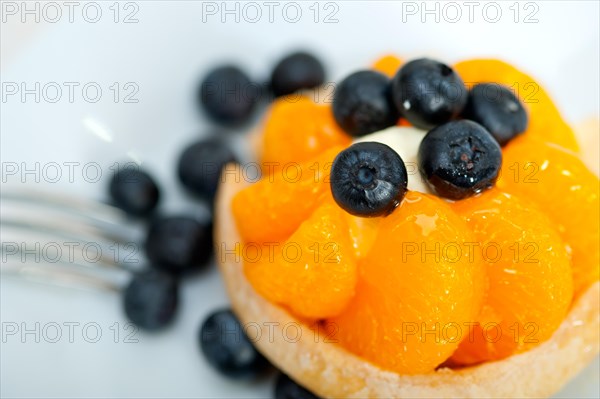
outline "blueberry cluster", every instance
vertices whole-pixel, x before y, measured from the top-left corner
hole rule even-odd
[[[350,135],[359,137],[396,125],[401,117],[414,127],[429,131],[421,142],[418,154],[419,170],[433,192],[445,198],[457,200],[471,196],[493,186],[499,174],[502,157],[500,147],[527,129],[527,113],[517,97],[506,87],[490,83],[480,83],[468,90],[459,75],[450,66],[431,59],[424,58],[411,61],[402,66],[392,79],[376,71],[359,71],[348,76],[339,85],[334,95],[333,114],[340,127]],[[332,167],[331,187],[333,195],[339,205],[349,213],[367,217],[385,215],[395,208],[403,197],[407,187],[406,172],[403,161],[392,154],[393,150],[374,143],[360,143],[352,146],[338,155]]]
[[[159,187],[149,173],[137,167],[127,167],[115,174],[109,184],[109,193],[113,204],[133,217],[150,217],[144,248],[151,269],[134,275],[124,295],[124,306],[127,316],[140,327],[149,330],[157,330],[166,326],[173,320],[177,308],[178,282],[179,278],[207,266],[212,256],[213,246],[212,229],[213,225],[211,216],[155,215],[160,198]],[[268,84],[262,86],[252,82],[246,73],[236,66],[226,65],[213,69],[203,78],[198,91],[198,97],[201,108],[210,119],[222,128],[232,128],[242,126],[250,120],[262,95],[262,87],[269,87],[274,97],[285,95],[304,89],[321,85],[325,78],[325,70],[321,62],[314,56],[305,52],[295,52],[281,59],[273,68]],[[223,135],[217,132],[208,138],[193,142],[181,152],[177,165],[177,174],[181,183],[188,192],[212,208],[222,170],[229,163],[237,162],[234,154]]]
[[[139,327],[147,331],[158,331],[173,323],[179,302],[179,287],[181,279],[208,266],[213,254],[212,215],[159,215],[157,210],[161,195],[158,184],[148,171],[132,166],[115,173],[109,184],[109,193],[112,203],[133,218],[147,218],[148,227],[144,247],[150,267],[134,274],[123,295],[123,305],[126,316]],[[251,119],[266,86],[274,98],[321,85],[325,78],[324,66],[315,56],[305,52],[296,52],[285,57],[275,65],[268,83],[262,86],[252,82],[246,73],[236,66],[226,65],[214,69],[205,76],[198,91],[198,99],[204,114],[221,128],[231,129],[245,125]],[[258,352],[245,334],[241,324],[231,310],[225,309],[211,313],[201,325],[198,338],[201,351],[210,365],[222,375],[235,379],[253,379],[262,377],[272,369],[270,363]],[[222,170],[227,164],[238,162],[223,133],[217,133],[207,138],[191,143],[180,154],[176,167],[180,183],[191,195],[212,210]],[[275,390],[275,399],[315,399],[316,397],[280,372]]]
[[[135,273],[124,291],[123,304],[126,316],[139,327],[149,331],[155,331],[165,328],[174,320],[179,302],[179,279],[183,276],[190,274],[207,266],[212,255],[213,240],[212,231],[212,218],[208,215],[158,215],[156,211],[160,197],[160,191],[158,185],[148,172],[130,164],[114,174],[109,184],[109,193],[114,205],[120,208],[132,217],[148,217],[144,248],[149,264],[149,268]]]
[[[303,89],[308,89],[320,86],[325,81],[325,70],[323,65],[314,55],[301,51],[290,54],[279,61],[273,69],[269,81],[263,85],[251,80],[249,76],[236,66],[228,65],[218,67],[212,70],[203,78],[198,93],[199,102],[204,113],[213,121],[223,126],[230,127],[244,126],[251,118],[261,99],[287,95]]]

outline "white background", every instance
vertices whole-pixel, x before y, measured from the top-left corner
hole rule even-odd
[[[67,7],[60,1],[62,16],[55,24],[43,20],[55,18],[55,11],[40,4],[40,23],[20,9],[13,16],[3,1],[1,72],[3,85],[9,82],[44,85],[49,82],[97,83],[104,91],[98,103],[88,103],[77,88],[73,103],[68,102],[66,87],[61,100],[52,104],[43,97],[38,104],[29,95],[23,102],[18,95],[2,99],[0,116],[2,165],[24,162],[27,167],[50,162],[98,162],[108,176],[108,165],[134,156],[157,177],[163,189],[163,208],[167,213],[200,208],[183,194],[175,178],[174,164],[181,147],[212,129],[197,111],[193,96],[199,79],[210,67],[228,60],[244,67],[256,79],[265,79],[274,61],[293,49],[308,48],[318,53],[327,65],[329,78],[335,81],[354,70],[366,67],[382,53],[396,53],[406,58],[431,55],[450,62],[469,57],[498,57],[513,63],[537,77],[550,92],[571,123],[599,113],[599,9],[597,1],[540,1],[516,4],[520,12],[515,23],[514,2],[501,2],[483,14],[483,2],[476,7],[470,23],[467,5],[457,2],[463,18],[453,24],[446,19],[455,17],[455,10],[438,6],[439,23],[435,14],[424,15],[422,2],[364,1],[321,3],[318,21],[314,21],[313,1],[299,3],[302,17],[293,24],[294,12],[283,15],[281,2],[269,22],[268,7],[257,1],[263,17],[254,24],[246,19],[255,17],[255,12],[238,3],[238,23],[235,14],[206,15],[203,10],[222,7],[221,2],[171,1],[136,1],[138,23],[123,24],[124,15],[136,9],[121,2],[118,24],[110,2],[98,2],[103,14],[97,23],[86,22],[82,13],[83,3],[78,3],[70,23]],[[34,335],[5,337],[2,343],[0,394],[4,397],[194,397],[210,398],[270,397],[271,381],[248,385],[229,382],[210,370],[199,353],[196,338],[199,322],[212,310],[228,303],[215,268],[184,283],[181,312],[173,328],[159,335],[137,334],[138,343],[124,343],[123,329],[118,343],[113,342],[112,324],[124,325],[119,296],[38,285],[3,276],[1,283],[1,323],[15,323],[32,328],[34,324],[80,322],[70,344],[65,326],[59,343],[35,342]],[[105,180],[89,184],[76,168],[73,183],[66,177],[45,187],[75,196],[105,199]],[[598,361],[560,395],[599,397]],[[109,86],[133,81],[139,88],[137,104],[114,102]],[[87,322],[99,323],[103,335],[98,343],[87,343],[80,328]],[[113,140],[108,143],[90,132],[83,121],[91,119],[104,128]],[[10,176],[3,185],[33,183],[34,175]],[[324,16],[334,10],[336,23],[323,23]],[[524,23],[525,16],[536,9],[535,23]],[[498,22],[491,23],[497,7],[503,12]],[[435,10],[436,2],[428,2],[426,8]],[[236,2],[228,2],[227,7],[235,10]],[[26,4],[33,10],[35,1]],[[90,8],[88,18],[95,17]]]

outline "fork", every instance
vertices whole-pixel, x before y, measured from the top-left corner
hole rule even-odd
[[[22,277],[32,281],[81,289],[96,289],[112,291],[120,291],[131,273],[140,270],[146,259],[138,245],[143,239],[143,223],[131,219],[121,210],[110,205],[91,200],[69,197],[65,195],[32,189],[3,189],[0,195],[0,230],[2,238],[0,252],[2,265],[0,269],[2,275]],[[58,256],[49,256],[53,250]],[[92,259],[89,252],[97,254]],[[69,259],[64,259],[67,252]]]

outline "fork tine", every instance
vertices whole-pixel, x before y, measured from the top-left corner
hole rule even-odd
[[[89,241],[95,242],[99,240],[110,241],[118,243],[125,244],[132,242],[136,242],[138,240],[130,240],[117,233],[108,232],[96,227],[83,224],[66,224],[62,221],[42,220],[28,220],[8,218],[2,215],[0,225],[20,228],[31,231],[38,231],[51,234],[78,241],[83,241],[77,237],[85,236],[91,238]]]
[[[14,201],[37,203],[44,203],[53,207],[65,209],[71,212],[76,211],[82,215],[89,216],[102,220],[111,221],[118,223],[122,223],[127,221],[127,214],[123,211],[113,206],[96,201],[79,198],[74,198],[63,194],[59,194],[28,188],[20,188],[18,189],[12,188],[9,190],[4,189],[0,193],[0,198]]]
[[[13,262],[9,262],[2,265],[1,269],[2,275],[19,277],[33,282],[51,285],[85,290],[89,289],[102,291],[119,292],[122,290],[122,285],[107,279],[63,268],[53,267],[49,268],[38,265],[33,266],[20,264]]]
[[[129,245],[123,248],[118,243],[114,242],[95,240],[86,240],[78,237],[56,234],[49,234],[38,229],[33,230],[27,226],[11,225],[7,224],[2,225],[2,234],[3,238],[0,252],[5,252],[3,259],[10,255],[18,255],[25,260],[28,256],[35,255],[35,260],[48,257],[46,250],[48,245],[59,246],[60,254],[57,254],[56,260],[63,260],[65,251],[68,253],[68,263],[88,268],[98,267],[119,268],[132,271],[137,270],[144,261],[144,257],[137,247]],[[98,256],[93,258],[87,256],[90,244],[97,248]],[[56,238],[62,238],[66,240],[61,242]],[[13,236],[7,240],[7,234]],[[56,262],[53,258],[51,263]]]
[[[0,211],[0,224],[25,227],[35,230],[41,230],[58,234],[62,231],[67,233],[71,236],[77,236],[83,233],[95,237],[100,237],[104,239],[123,243],[130,242],[137,242],[141,240],[141,225],[126,219],[109,221],[96,218],[92,216],[70,212],[68,208],[59,209],[41,202],[3,202]]]
[[[51,193],[46,191],[31,189],[3,189],[0,193],[0,197],[3,201],[3,205],[7,205],[7,200],[11,203],[18,203],[23,206],[29,206],[37,208],[43,208],[45,212],[52,210],[70,216],[84,220],[89,224],[111,231],[116,235],[128,238],[135,230],[139,230],[140,222],[133,220],[122,210],[113,206],[95,201],[81,198],[75,198],[62,194]]]

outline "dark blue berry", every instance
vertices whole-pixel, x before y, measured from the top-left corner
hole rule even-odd
[[[389,214],[402,201],[407,189],[407,173],[404,163],[398,154],[387,145],[376,142],[362,142],[353,145],[338,154],[333,163],[331,170],[331,188],[334,199],[341,208],[354,215],[366,217],[373,217]]]
[[[417,128],[430,129],[457,117],[463,109],[467,100],[467,90],[462,80],[454,70],[448,66],[435,60],[423,58],[411,61],[401,67],[393,79],[392,88],[392,93],[395,104],[401,115]]]
[[[319,399],[319,397],[315,395],[292,380],[285,374],[281,373],[278,378],[276,383],[275,390],[275,399]]]
[[[464,118],[472,120],[480,124],[486,128],[498,142],[502,147],[506,144],[513,138],[522,133],[527,129],[528,119],[527,113],[520,101],[507,87],[498,84],[490,83],[483,83],[476,85],[470,90],[467,103],[462,115]]]
[[[261,89],[258,84],[253,83],[245,73],[235,66],[224,66],[212,70],[204,79],[201,84],[200,91],[200,101],[207,115],[214,121],[225,126],[234,127],[242,125],[248,121],[252,115],[261,94]]]
[[[200,329],[199,340],[201,350],[209,364],[222,374],[228,377],[236,379],[252,379],[260,376],[270,369],[270,364],[255,348],[246,335],[239,321],[231,310],[221,310],[213,313],[204,321]]]
[[[148,270],[135,274],[124,292],[124,310],[129,320],[139,327],[145,330],[152,331],[158,330],[170,324],[176,313],[178,302],[178,283],[172,276],[155,270]]]
[[[502,159],[501,149],[499,145],[489,132],[483,126],[468,120],[460,120],[451,122],[438,126],[427,133],[421,142],[418,153],[418,162],[421,173],[428,182],[432,190],[436,192],[439,196],[451,199],[459,199],[466,198],[493,186],[498,176],[501,167]]]
[[[150,175],[142,170],[137,165],[131,164],[116,172],[109,184],[109,190],[113,204],[133,216],[146,216],[152,213],[158,203],[160,196],[159,188]]]
[[[391,98],[391,86],[390,79],[381,73],[373,71],[360,71],[350,75],[341,82],[336,89],[332,107],[334,116],[338,124],[348,133],[353,136],[361,136],[387,128],[396,124],[399,116]]]
[[[207,265],[212,256],[213,246],[212,221],[208,216],[202,219],[183,216],[158,217],[151,224],[148,231],[145,246],[146,254],[152,265],[156,268],[176,275],[196,270]]]
[[[185,187],[193,193],[212,203],[219,184],[221,171],[226,164],[231,162],[235,162],[235,156],[227,144],[223,140],[216,138],[209,139],[196,142],[187,147],[182,153],[179,159],[178,166],[178,176]]]
[[[271,76],[271,89],[276,97],[294,93],[299,90],[313,88],[321,85],[325,79],[325,71],[321,62],[314,56],[305,52],[297,52],[287,56],[276,65]]]

